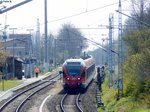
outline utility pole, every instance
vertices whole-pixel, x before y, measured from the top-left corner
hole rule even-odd
[[[5,78],[5,76],[7,75],[7,62],[5,62],[4,72],[2,77],[2,88],[3,88],[3,92],[5,88],[4,88],[4,78]],[[7,40],[6,30],[9,25],[6,25],[6,23],[5,23],[4,32],[3,32],[3,39],[5,40],[5,53],[6,53],[6,50],[7,48],[6,48],[6,40]],[[7,19],[5,18],[5,20]],[[6,21],[5,22],[6,22]]]
[[[54,54],[54,65],[56,69],[56,56],[57,48],[56,50],[57,46],[56,43],[57,45],[57,39],[54,39],[54,52],[53,50]]]
[[[41,47],[40,40],[40,23],[38,18],[37,20],[37,25],[36,38],[35,43],[36,43],[35,47],[36,45],[35,52],[35,56],[37,60],[37,65],[39,65],[40,60],[41,62],[40,57],[40,45]]]
[[[49,65],[48,60],[48,38],[47,34],[48,36],[47,31],[47,0],[44,0],[44,16],[45,22],[44,27],[45,25],[44,29],[45,33],[45,54],[44,52],[45,55],[44,69],[45,68],[44,70],[48,70],[47,69]]]
[[[109,87],[111,87],[113,82],[112,82],[113,80],[113,76],[112,72],[113,70],[112,65],[113,67],[112,62],[112,52],[109,50],[108,52],[109,56],[108,54],[109,64],[108,63],[109,68]],[[113,25],[112,27],[113,18],[113,14],[110,14],[109,17],[109,49],[111,49],[112,49],[112,33]]]
[[[45,62],[47,65],[48,61],[48,54],[47,50],[48,46],[47,48],[48,44],[47,46],[47,39],[48,41],[47,37],[48,39],[47,34],[47,0],[45,0],[44,5],[44,11],[45,17],[44,15],[45,19],[45,30],[44,28],[45,34]]]
[[[13,37],[13,77],[15,77],[15,53],[14,55],[15,49],[14,51],[15,38]],[[15,30],[17,30],[17,28],[10,28],[8,29],[13,31],[12,35],[13,34],[14,37],[14,29]]]
[[[122,43],[122,16],[120,12],[118,15],[118,54],[119,52],[118,59],[118,79],[117,83],[118,89],[118,100],[120,97],[120,89],[122,93],[122,97],[123,95],[123,80],[122,67],[123,55],[122,54],[123,50],[122,46],[123,48]],[[122,12],[121,0],[119,0],[119,4],[118,11],[121,12]]]
[[[104,52],[102,48],[102,67],[104,64]],[[105,39],[103,37],[102,39],[102,47],[104,47],[104,43]]]
[[[109,50],[110,52],[109,47],[109,37],[107,37],[106,40],[106,46],[107,50],[106,55],[106,61],[105,66],[107,66],[109,68],[108,64],[109,66]]]
[[[30,36],[28,40],[29,48],[29,75],[31,78],[31,51],[32,39],[31,40],[32,36],[31,32],[35,30],[32,29],[28,29],[26,30],[30,32]]]

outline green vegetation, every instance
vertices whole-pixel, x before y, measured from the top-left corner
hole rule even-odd
[[[103,91],[102,94],[102,102],[105,104],[106,108],[104,111],[103,109],[99,107],[98,110],[100,112],[108,112],[106,111],[113,112],[150,112],[150,103],[149,105],[150,101],[150,96],[148,93],[147,96],[143,96],[143,94],[141,94],[141,96],[137,99],[135,99],[135,97],[131,95],[122,97],[122,98],[119,99],[121,100],[117,100],[117,89],[112,88],[114,87],[109,88],[108,85],[108,77],[106,77],[104,84],[102,86]],[[125,88],[127,85],[127,83],[124,83]]]
[[[81,55],[83,49],[87,47],[87,43],[83,37],[82,35],[83,35],[80,30],[76,28],[73,24],[67,23],[66,25],[65,23],[59,31],[59,33],[56,40],[56,48],[55,48],[56,50],[57,48],[56,59],[58,63],[62,63],[68,58],[79,56],[78,57]]]
[[[0,54],[0,66],[1,68],[4,64],[8,55],[4,50],[4,48],[2,47],[4,47],[2,43],[0,41],[0,49],[1,47]],[[2,50],[2,48],[3,48],[3,49]],[[1,72],[1,71],[0,70],[0,72]]]
[[[122,37],[124,41],[123,46],[124,44],[126,49],[123,49],[124,57],[124,62],[122,63],[123,81],[123,95],[118,101],[117,98],[117,93],[118,91],[112,87],[113,88],[108,88],[108,74],[105,81],[103,85],[102,86],[103,91],[102,100],[105,105],[107,109],[105,110],[98,108],[100,112],[110,111],[110,112],[114,111],[115,112],[150,112],[150,31],[149,26],[147,29],[147,25],[148,25],[150,25],[150,14],[150,5],[148,5],[149,1],[147,0],[131,0],[132,4],[133,10],[130,15],[138,20],[142,21],[143,22],[136,21],[130,18],[128,18],[125,24],[126,28],[124,28],[123,33],[123,37]],[[146,25],[141,22],[148,24]]]
[[[4,46],[0,41],[0,50],[1,48],[0,53],[0,75],[2,75],[3,69],[3,67],[5,63],[8,56],[8,53],[4,51]]]
[[[128,45],[128,56],[125,62],[123,67],[124,73],[124,77],[125,77],[124,81],[126,85],[125,88],[125,95],[128,96],[132,96],[136,99],[134,100],[138,100],[139,97],[141,97],[149,95],[150,91],[150,68],[149,70],[150,64],[150,37],[150,33],[148,29],[143,29],[143,30],[131,32],[126,38],[125,41]],[[129,78],[126,78],[127,77]],[[150,99],[149,100],[150,102]]]
[[[118,101],[117,98],[117,89],[116,91],[113,87],[111,88],[108,87],[108,74],[103,85],[102,86],[103,91],[102,100],[104,103],[107,109],[103,111],[106,111],[108,108],[109,111],[120,112],[150,112],[150,43],[150,33],[149,29],[139,29],[141,30],[134,31],[129,33],[127,37],[124,39],[126,44],[128,45],[128,49],[127,56],[124,63],[123,64],[123,69],[122,67],[124,79],[123,81],[124,89],[123,88],[124,92],[123,97],[121,97]],[[102,112],[102,110],[100,108],[101,112]]]
[[[0,91],[2,91],[3,89],[3,84],[4,84],[4,91],[5,91],[11,88],[15,87],[23,82],[20,80],[4,80],[4,82],[1,80],[0,83]]]

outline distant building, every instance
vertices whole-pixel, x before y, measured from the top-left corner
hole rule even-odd
[[[10,34],[7,38],[6,40],[2,39],[0,39],[1,42],[4,43],[5,47],[3,48],[1,48],[7,51],[9,55],[9,59],[7,61],[8,65],[9,65],[7,69],[8,73],[6,74],[10,74],[12,73],[12,70],[9,68],[12,68],[13,64],[12,63],[13,56],[15,59],[15,76],[20,77],[19,74],[22,75],[21,73],[22,69],[25,69],[25,75],[29,77],[31,77],[31,73],[34,72],[31,70],[35,67],[34,66],[29,60],[32,60],[33,56],[32,58],[33,50],[32,43],[31,34]],[[19,73],[18,71],[19,69]],[[10,71],[11,73],[9,73]]]
[[[14,56],[16,57],[20,57],[18,58],[24,59],[28,57],[29,57],[29,55],[32,51],[32,44],[31,35],[29,34],[11,34],[10,33],[9,38],[6,43],[6,49],[10,54],[12,57],[13,53],[13,48],[14,50]]]
[[[29,57],[29,55],[32,51],[32,44],[31,35],[29,34],[10,34],[7,38],[5,43],[5,40],[4,39],[0,39],[2,40],[0,41],[4,43],[4,45],[6,44],[6,50],[9,54],[11,56],[18,57],[22,59],[24,59],[28,57]]]

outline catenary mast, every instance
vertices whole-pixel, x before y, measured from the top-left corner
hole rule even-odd
[[[123,96],[123,78],[122,69],[123,55],[122,56],[123,52],[123,48],[122,44],[123,46],[122,41],[122,14],[120,13],[118,13],[118,54],[119,52],[118,59],[118,100],[120,96],[121,93]],[[118,11],[121,12],[122,12],[122,9],[121,0],[119,0],[119,4]]]

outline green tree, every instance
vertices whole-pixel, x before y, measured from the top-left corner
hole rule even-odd
[[[0,43],[0,74],[2,74],[2,69],[6,61],[8,54],[5,52],[4,47],[2,43]]]
[[[124,74],[125,79],[124,79],[126,84],[125,91],[126,91],[126,95],[131,95],[135,96],[136,99],[143,93],[147,94],[147,91],[150,91],[150,88],[148,88],[150,85],[150,49],[150,33],[149,29],[141,29],[143,30],[139,30],[131,32],[129,34],[124,40],[128,47],[128,56],[125,62],[124,67]]]
[[[150,18],[149,20],[150,16],[150,11],[149,0],[131,0],[131,10],[132,8],[131,17],[132,17],[138,20],[147,23],[145,24],[150,24]],[[147,27],[145,25],[137,21],[130,18],[128,18],[125,23],[125,27],[124,32],[126,33],[132,31],[130,30],[135,30]]]
[[[78,56],[80,56],[80,55],[82,51],[82,49],[84,49],[87,44],[86,45],[86,41],[83,37],[81,31],[74,26],[75,25],[69,24],[64,24],[60,30],[58,35],[57,38],[56,42],[57,44],[57,51],[58,53],[62,53],[63,55],[63,59],[62,59],[63,61],[67,58]]]

